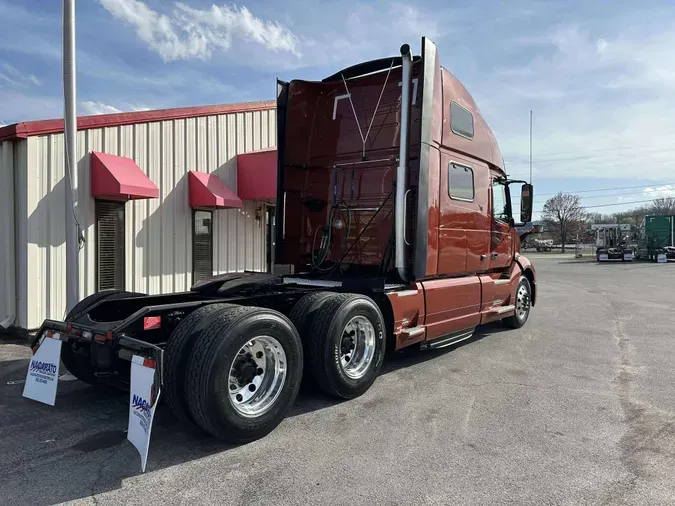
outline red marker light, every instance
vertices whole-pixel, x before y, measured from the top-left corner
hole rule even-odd
[[[159,329],[161,326],[161,316],[149,316],[144,318],[143,323],[143,329],[146,330]]]

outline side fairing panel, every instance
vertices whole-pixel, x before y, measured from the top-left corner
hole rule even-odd
[[[394,292],[386,293],[391,305],[394,318],[394,322],[393,331],[395,339],[395,348],[397,349],[417,343],[425,339],[426,333],[416,333],[411,336],[407,331],[423,326],[425,319],[425,301],[424,290],[420,282],[411,285],[408,289]]]
[[[426,318],[427,340],[432,340],[459,331],[477,326],[481,319],[481,284],[477,275],[467,277],[451,278],[423,281],[422,284],[425,290],[426,308]]]
[[[282,250],[285,225],[285,189],[284,191],[285,179],[284,163],[285,155],[286,129],[286,118],[288,95],[288,83],[277,79],[277,176],[277,194],[275,214],[275,257],[280,258]]]

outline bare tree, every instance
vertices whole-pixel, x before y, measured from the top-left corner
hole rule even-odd
[[[653,202],[646,208],[647,214],[652,215],[675,215],[675,198],[671,197],[666,197],[657,199]]]
[[[547,227],[560,239],[562,246],[562,252],[564,253],[567,240],[580,231],[586,218],[587,214],[581,204],[581,198],[578,196],[561,192],[547,200],[543,208],[542,215],[542,219]]]
[[[639,226],[645,216],[652,215],[675,215],[675,197],[665,197],[657,199],[650,203],[617,214],[617,217],[625,218],[622,222],[627,222]]]

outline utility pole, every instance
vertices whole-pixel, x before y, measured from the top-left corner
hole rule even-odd
[[[530,151],[529,158],[530,178],[530,184],[532,184],[532,109],[530,112]]]
[[[76,138],[77,128],[76,105],[76,83],[75,34],[75,0],[63,0],[62,4],[63,16],[63,80],[64,102],[64,158],[65,180],[66,254],[66,312],[72,310],[79,300],[79,237],[78,198],[77,145]]]

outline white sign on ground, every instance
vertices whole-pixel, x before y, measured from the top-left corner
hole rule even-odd
[[[599,260],[601,261],[608,260],[608,254],[599,254]]]
[[[157,403],[160,394],[159,387],[154,388],[156,362],[134,355],[131,364],[131,381],[128,428],[127,438],[137,449],[141,457],[141,464],[142,472],[145,472],[149,446],[152,424]]]
[[[23,392],[23,397],[54,406],[58,384],[60,361],[60,356],[62,343],[58,338],[58,334],[54,337],[45,337],[37,351],[30,360]]]
[[[658,254],[657,257],[657,262],[660,263],[665,263],[667,262],[667,258],[665,254]]]

